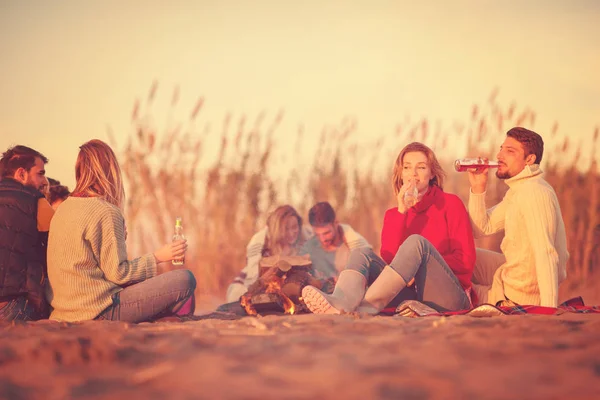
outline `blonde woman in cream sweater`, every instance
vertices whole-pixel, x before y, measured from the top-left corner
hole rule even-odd
[[[185,240],[175,241],[152,253],[133,259],[129,259],[125,243],[126,231],[122,209],[125,198],[120,168],[114,153],[107,144],[99,140],[92,140],[81,145],[76,164],[76,187],[71,195],[57,210],[51,223],[47,255],[49,284],[48,300],[53,308],[50,318],[69,322],[96,319],[141,322],[172,315],[185,315],[193,312],[195,281],[193,274],[187,270],[176,270],[157,275],[157,263],[170,261],[183,257],[187,247]]]
[[[515,127],[508,131],[497,157],[499,167],[496,173],[497,178],[505,180],[509,188],[502,201],[494,207],[487,209],[485,199],[488,171],[468,171],[471,188],[468,207],[476,238],[503,230],[505,235],[501,245],[502,254],[485,250],[478,249],[473,281],[479,304],[487,303],[495,304],[499,301],[508,300],[521,305],[538,305],[556,308],[558,304],[558,286],[566,277],[566,265],[569,257],[565,228],[556,194],[548,182],[543,179],[539,166],[543,153],[543,140],[539,134],[521,127]]]

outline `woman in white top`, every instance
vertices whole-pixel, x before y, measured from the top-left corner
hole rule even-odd
[[[304,243],[308,235],[308,231],[303,231],[302,223],[302,219],[296,210],[291,205],[283,205],[274,210],[267,218],[266,227],[254,235],[247,246],[246,261],[246,266],[228,287],[226,298],[226,302],[235,302],[247,291],[249,286],[257,280],[259,275],[259,262],[264,257],[279,255],[290,256],[297,255],[299,250]]]

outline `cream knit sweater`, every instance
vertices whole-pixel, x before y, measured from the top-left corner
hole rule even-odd
[[[124,218],[119,208],[99,198],[85,198],[69,197],[57,210],[51,222],[47,257],[49,285],[47,296],[52,308],[51,319],[69,321],[92,320],[112,303],[112,295],[122,290],[122,286],[140,282],[155,276],[157,272],[156,261],[152,253],[128,262],[124,231]]]
[[[566,234],[559,203],[554,190],[542,177],[542,172],[537,164],[526,167],[521,173],[505,181],[509,187],[503,201],[486,211],[485,194],[470,194],[468,209],[473,223],[475,238],[504,230],[505,236],[501,244],[501,249],[507,261],[496,271],[493,284],[489,292],[488,302],[492,304],[506,297],[521,305],[538,305],[556,307],[558,303],[558,286],[566,277],[566,265],[569,255],[567,249]]]

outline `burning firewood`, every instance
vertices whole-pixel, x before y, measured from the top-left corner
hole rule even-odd
[[[301,292],[305,285],[312,285],[322,289],[324,282],[314,277],[311,261],[304,257],[275,256],[264,258],[260,263],[260,278],[249,287],[248,291],[242,296],[240,301],[242,306],[249,315],[255,315],[259,312],[278,311],[293,314],[304,310],[304,305],[301,299]]]

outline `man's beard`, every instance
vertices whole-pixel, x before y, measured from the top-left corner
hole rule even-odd
[[[503,180],[508,179],[512,177],[509,172],[508,170],[504,172],[502,172],[501,173],[500,168],[498,168],[495,173],[497,178]],[[505,167],[507,166],[503,164],[500,165],[502,166],[503,165]]]
[[[338,235],[335,235],[333,238],[324,240],[322,241],[321,242],[322,247],[330,247],[334,245],[337,241],[338,237]]]
[[[328,247],[332,245],[335,241],[334,239],[328,239],[330,240],[326,240],[322,241],[322,246],[324,247]]]
[[[30,187],[41,192],[43,191],[45,184],[41,184],[38,188],[38,185],[37,187],[34,181],[33,183],[33,180],[28,177],[28,178],[25,183],[25,186]]]
[[[508,171],[501,173],[498,169],[496,172],[496,177],[499,179],[503,180],[507,179],[512,178],[512,177]]]

